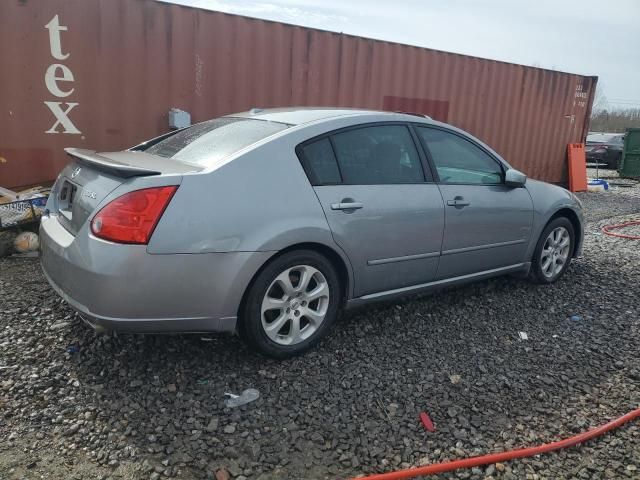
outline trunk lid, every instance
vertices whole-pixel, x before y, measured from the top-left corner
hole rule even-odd
[[[589,152],[597,149],[605,144],[601,142],[591,141],[587,141],[585,144],[585,152]]]
[[[57,213],[60,223],[71,233],[75,235],[104,199],[119,186],[126,182],[131,181],[132,177],[172,174],[178,175],[189,172],[198,171],[199,167],[186,164],[144,153],[127,151],[121,152],[99,153],[88,150],[68,148],[64,150],[71,156],[72,160],[62,171],[55,185],[47,207],[51,211]]]

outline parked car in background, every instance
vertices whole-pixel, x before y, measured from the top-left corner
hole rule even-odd
[[[624,143],[624,133],[588,133],[585,148],[587,162],[594,163],[606,164],[607,168],[614,169],[618,169],[621,161]]]
[[[141,332],[192,331],[234,331],[260,352],[280,358],[300,353],[320,340],[343,308],[505,274],[529,274],[534,281],[548,285],[559,279],[582,247],[583,217],[580,202],[567,189],[528,179],[481,141],[454,127],[414,115],[359,110],[294,108],[250,111],[208,121],[156,138],[124,152],[98,153],[88,150],[66,149],[72,160],[56,180],[41,223],[42,267],[53,288],[94,328]]]

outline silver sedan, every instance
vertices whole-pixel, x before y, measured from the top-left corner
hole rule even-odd
[[[222,117],[167,134],[122,152],[98,153],[89,150],[67,149],[71,161],[56,181],[41,224],[42,267],[51,285],[95,329],[137,332],[234,331],[261,353],[280,358],[300,353],[319,341],[344,308],[506,274],[519,274],[548,285],[558,279],[581,250],[584,219],[579,201],[567,189],[528,179],[481,141],[454,127],[415,115],[358,110],[297,108],[258,110]]]

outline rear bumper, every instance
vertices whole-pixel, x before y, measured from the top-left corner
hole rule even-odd
[[[609,156],[604,153],[597,153],[587,152],[586,155],[586,161],[592,163],[596,162],[599,163],[608,164],[614,160]]]
[[[81,229],[75,237],[62,227],[56,216],[47,216],[42,219],[40,231],[41,261],[44,274],[55,291],[92,326],[111,330],[142,332],[235,331],[237,312],[244,292],[253,275],[272,254],[271,252],[241,252],[168,255],[149,254],[145,246],[113,244],[93,237],[86,228]]]

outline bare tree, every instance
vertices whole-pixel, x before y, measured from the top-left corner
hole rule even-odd
[[[598,82],[596,86],[592,110],[592,113],[595,114],[604,110],[607,110],[609,106],[607,98],[604,92],[604,86],[602,83]]]
[[[610,109],[606,108],[596,111],[595,100],[590,123],[589,130],[593,132],[611,132],[609,133],[625,132],[627,128],[640,128],[640,108]]]

